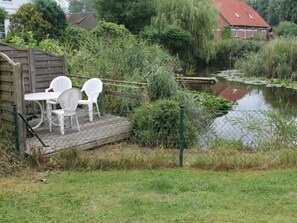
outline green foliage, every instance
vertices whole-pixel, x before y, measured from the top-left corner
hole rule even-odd
[[[114,23],[102,21],[101,20],[98,24],[91,32],[96,38],[98,38],[102,37],[106,40],[111,40],[115,38],[123,38],[130,35],[131,37],[131,34],[128,29],[127,29],[122,25],[118,25]]]
[[[266,78],[274,78],[285,79],[296,80],[297,64],[297,43],[296,38],[292,37],[286,38],[276,38],[266,44],[258,53],[254,53],[247,55],[247,57],[237,61],[235,67],[244,71],[245,75],[250,76],[262,76]]]
[[[78,50],[83,46],[85,41],[90,37],[89,32],[82,28],[81,28],[74,26],[70,26],[66,28],[66,29],[63,33],[61,38],[61,42],[65,47],[69,51]]]
[[[280,19],[280,21],[290,21],[296,23],[297,23],[297,2],[294,0],[279,0],[279,4],[278,11]]]
[[[184,55],[189,55],[190,60],[186,62],[195,66],[197,62],[206,61],[206,63],[214,52],[214,46],[211,40],[213,39],[214,35],[213,31],[216,27],[217,23],[217,10],[213,5],[211,0],[164,0],[162,1],[155,1],[156,8],[157,14],[153,19],[152,25],[156,26],[157,28],[161,30],[167,26],[170,25],[178,26],[190,33],[193,39],[192,44],[188,44],[190,45],[184,49]]]
[[[179,66],[178,60],[172,57],[158,45],[148,45],[144,40],[138,40],[122,26],[105,22],[102,22],[91,32],[91,36],[84,41],[83,45],[81,45],[78,51],[69,51],[69,74],[82,75],[93,77],[98,77],[119,80],[146,82],[148,85],[148,93],[151,100],[155,100],[160,97],[164,98],[172,96],[178,88],[175,79],[174,69]]]
[[[257,52],[262,48],[265,43],[262,41],[253,40],[245,41],[247,40],[233,39],[228,39],[224,40],[220,40],[217,42],[216,53],[214,57],[213,56],[209,62],[209,65],[222,69],[228,68],[232,68],[233,67],[235,62],[240,59],[245,57],[248,54],[252,52]]]
[[[224,40],[229,39],[233,38],[232,37],[232,32],[231,27],[224,27],[224,28],[222,32],[222,37]]]
[[[178,148],[179,142],[180,121],[179,117],[180,113],[179,103],[173,100],[160,100],[138,108],[137,108],[130,118],[132,126],[132,140],[143,146],[163,146],[166,148]],[[197,137],[197,133],[193,124],[185,113],[185,146],[188,147],[192,145],[195,141]]]
[[[217,117],[225,114],[232,109],[233,105],[234,104],[230,101],[226,99],[221,97],[217,97],[213,95],[203,92],[195,92],[195,99],[197,103],[202,105],[205,109],[207,111],[212,114],[213,114]]]
[[[250,5],[272,26],[276,26],[279,22],[286,21],[297,23],[297,2],[294,0],[246,0],[246,2]]]
[[[297,36],[297,24],[296,24],[292,22],[284,21],[286,22],[280,22],[276,29],[276,34],[279,36]]]
[[[8,41],[9,41],[9,43],[19,48],[38,48],[43,50],[48,53],[51,53],[57,55],[63,55],[64,53],[64,49],[60,44],[58,40],[52,39],[47,38],[42,40],[38,42],[34,37],[33,33],[30,31],[23,34],[24,38],[22,38],[16,35],[12,36],[11,35]]]
[[[34,0],[34,2],[36,6],[36,10],[42,14],[43,19],[49,23],[51,27],[47,30],[47,34],[48,34],[50,38],[54,38],[56,39],[60,37],[67,26],[67,21],[66,16],[64,12],[60,6],[53,0]]]
[[[2,21],[8,18],[8,13],[4,8],[0,7],[0,21]]]
[[[10,25],[10,35],[16,35],[24,39],[26,34],[26,33],[30,31],[34,33],[35,38],[39,41],[42,39],[46,38],[47,34],[47,30],[51,27],[51,25],[48,21],[44,20],[43,16],[41,12],[37,11],[35,4],[29,3],[28,4],[24,4],[19,8],[17,12],[12,15]],[[8,39],[10,38],[9,36]]]
[[[189,47],[193,45],[192,44],[193,39],[191,33],[185,30],[178,26],[173,25],[169,25],[162,28],[164,29],[159,30],[155,27],[153,26],[149,26],[145,27],[143,31],[140,34],[141,37],[149,40],[154,43],[158,43],[162,45],[167,49],[174,55],[177,54],[181,60],[185,63],[189,61],[189,58],[187,58],[187,53],[184,49]]]
[[[134,1],[130,0],[94,0],[94,6],[97,12],[98,18],[105,21],[123,25],[133,33],[138,33],[141,29],[147,25],[149,25],[151,17],[155,14],[155,10],[153,4],[153,0],[138,0]]]
[[[15,35],[9,37],[8,42],[13,45],[20,48],[36,48],[38,45],[37,41],[34,37],[34,35],[32,31],[28,31],[28,32],[23,33],[22,37]]]

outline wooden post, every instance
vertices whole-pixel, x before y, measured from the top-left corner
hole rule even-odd
[[[23,83],[23,79],[21,69],[21,64],[19,63],[15,63],[17,64],[13,65],[13,73],[14,85],[15,93],[14,91],[15,96],[15,100],[17,111],[22,112],[24,111],[24,106]],[[23,156],[24,156],[26,148],[26,132],[25,123],[22,122],[22,120],[18,119],[19,133],[20,151],[20,155]]]
[[[31,92],[36,92],[36,73],[34,57],[34,51],[31,47],[30,49],[28,49],[29,69],[29,75]]]
[[[149,102],[149,98],[148,93],[147,86],[144,86],[143,89],[142,96],[142,100],[143,104],[148,104]]]
[[[66,77],[68,73],[68,71],[67,68],[68,70],[67,63],[67,56],[66,51],[63,56],[63,73]]]
[[[100,110],[102,115],[104,116],[106,113],[106,96],[105,92],[106,90],[106,86],[104,83],[102,87],[102,92],[100,93],[99,98],[100,108],[101,108]]]

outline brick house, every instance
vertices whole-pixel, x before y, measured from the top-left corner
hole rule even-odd
[[[267,40],[269,37],[271,30],[271,28],[267,22],[250,6],[244,2],[240,0],[212,0],[217,7],[219,11],[218,26],[216,36],[219,40],[223,37],[223,33],[228,31],[226,30],[231,28],[231,35],[233,38],[246,39],[251,39],[257,36]]]

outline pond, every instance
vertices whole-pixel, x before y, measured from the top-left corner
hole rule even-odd
[[[236,110],[268,110],[272,109],[274,110],[285,109],[294,113],[295,111],[297,114],[297,90],[281,87],[269,87],[258,85],[246,84],[232,81],[228,81],[223,79],[219,77],[215,77],[218,79],[218,83],[214,85],[191,85],[191,88],[196,90],[210,93],[217,96],[223,97],[232,101],[236,104],[234,108]],[[209,75],[214,77],[215,75]]]
[[[265,112],[274,111],[278,112],[281,111],[289,115],[295,122],[294,126],[297,126],[297,90],[285,88],[269,87],[262,85],[245,84],[238,82],[225,80],[213,74],[208,76],[217,78],[219,82],[214,85],[191,85],[191,88],[196,90],[205,92],[228,99],[234,102],[234,108],[225,115],[215,119],[210,127],[210,130],[203,136],[207,138],[202,141],[204,145],[206,140],[208,142],[217,137],[230,140],[241,140],[244,144],[249,146],[254,145],[252,146],[258,145],[260,140],[259,137],[267,139],[265,140],[270,140],[272,127],[267,124],[267,120]],[[254,128],[253,130],[257,129],[257,131],[251,131],[250,119],[252,118],[255,125],[262,126],[266,126],[262,132],[259,132],[259,128]],[[242,120],[249,120],[250,123],[243,123]]]

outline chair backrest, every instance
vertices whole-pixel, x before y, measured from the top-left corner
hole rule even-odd
[[[72,113],[77,110],[76,109],[78,105],[79,100],[81,100],[82,96],[80,89],[76,88],[73,88],[66,90],[58,97],[57,101],[60,105],[63,110],[67,113],[68,112],[72,112]]]
[[[96,101],[99,95],[102,91],[103,86],[102,81],[98,78],[93,78],[86,81],[83,86],[82,91],[85,91],[86,94],[91,101]]]
[[[54,92],[62,92],[68,89],[72,88],[72,83],[70,79],[68,77],[64,76],[59,76],[55,78],[51,81],[50,86],[50,88],[53,89]]]

